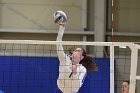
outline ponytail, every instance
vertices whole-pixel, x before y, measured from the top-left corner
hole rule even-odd
[[[83,56],[85,57],[80,61],[80,65],[81,63],[87,70],[88,71],[97,71],[98,69],[96,64],[92,57],[85,55],[87,56]]]

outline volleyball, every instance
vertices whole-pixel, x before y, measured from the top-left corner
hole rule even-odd
[[[68,18],[65,12],[61,11],[56,11],[53,15],[54,19],[54,23],[59,24],[59,25],[62,24],[66,24]]]

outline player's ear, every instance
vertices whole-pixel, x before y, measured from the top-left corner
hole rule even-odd
[[[83,55],[81,58],[81,61],[84,57]]]

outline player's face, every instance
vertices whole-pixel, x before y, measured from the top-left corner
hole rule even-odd
[[[129,86],[127,82],[123,82],[122,87],[122,89],[123,93],[130,93],[128,92],[129,90]]]
[[[83,58],[82,53],[83,55],[83,50],[81,48],[77,48],[73,51],[72,56],[72,60],[73,64],[76,64],[80,62]]]

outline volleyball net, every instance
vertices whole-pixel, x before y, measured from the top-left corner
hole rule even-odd
[[[57,86],[56,80],[57,80],[59,73],[59,61],[57,57],[56,50],[56,44],[62,44],[64,48],[64,50],[67,54],[70,48],[77,47],[81,47],[85,49],[88,55],[90,55],[95,61],[98,67],[98,71],[97,72],[89,73],[87,80],[85,80],[85,82],[81,88],[82,88],[80,93],[120,93],[121,91],[121,87],[122,83],[125,79],[130,81],[130,85],[129,92],[131,93],[135,93],[136,81],[136,80],[140,79],[140,76],[137,76],[137,63],[139,60],[139,53],[140,45],[132,43],[122,42],[89,42],[67,41],[49,41],[27,40],[0,40],[0,90],[4,91],[6,93],[53,93],[54,90]],[[96,49],[101,47],[101,52],[100,49]]]

